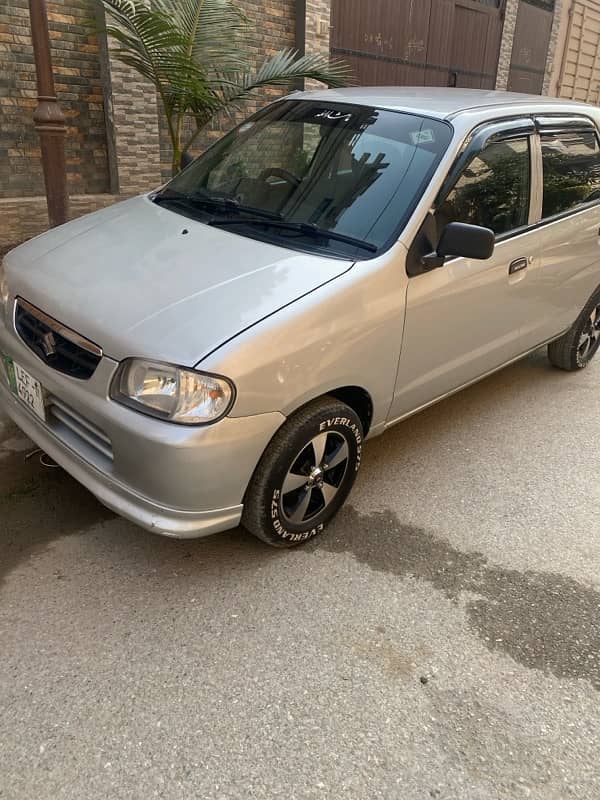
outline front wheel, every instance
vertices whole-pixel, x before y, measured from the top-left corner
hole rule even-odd
[[[262,458],[246,492],[242,524],[249,532],[272,546],[291,547],[306,541],[320,533],[337,512],[351,491],[361,462],[363,430],[360,418],[350,407],[334,398],[327,396],[309,404],[294,414],[277,433]]]

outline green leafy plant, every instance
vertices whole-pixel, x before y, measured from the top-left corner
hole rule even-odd
[[[155,87],[164,112],[173,152],[172,168],[174,174],[180,169],[183,156],[206,124],[218,114],[237,105],[261,87],[288,85],[305,78],[318,80],[330,86],[343,86],[348,80],[348,68],[341,62],[330,62],[321,55],[299,55],[295,50],[285,49],[268,58],[255,72],[251,67],[248,35],[251,25],[243,12],[230,0],[96,0],[103,6],[107,19],[106,32],[114,41],[113,53],[118,60],[132,67]],[[192,126],[185,125],[188,119],[192,120]]]

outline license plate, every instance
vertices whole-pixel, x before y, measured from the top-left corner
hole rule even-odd
[[[41,383],[26,370],[17,363],[8,357],[4,356],[4,365],[7,375],[10,387],[14,394],[20,398],[37,417],[46,422],[45,397],[44,390]]]

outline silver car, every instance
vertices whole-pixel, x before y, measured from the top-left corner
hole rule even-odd
[[[360,467],[364,440],[546,343],[551,364],[566,370],[584,369],[600,346],[600,110],[585,105],[527,95],[442,89],[357,88],[294,94],[270,105],[231,132],[164,187],[52,230],[12,251],[4,260],[0,280],[0,403],[16,423],[45,451],[110,508],[151,531],[177,537],[198,537],[241,525],[272,546],[292,546],[319,534],[346,500]]]

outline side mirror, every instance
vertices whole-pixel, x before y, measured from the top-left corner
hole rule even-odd
[[[491,229],[459,222],[452,222],[447,225],[442,232],[436,252],[423,256],[421,262],[425,270],[429,270],[443,266],[447,257],[461,257],[482,260],[488,259],[493,255],[495,244],[495,234]]]

